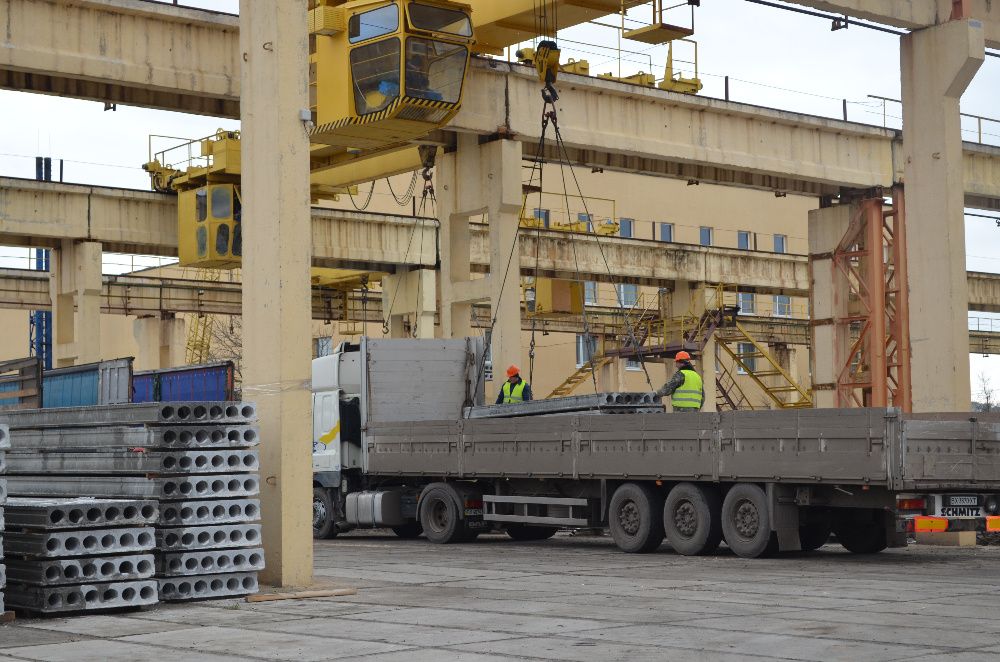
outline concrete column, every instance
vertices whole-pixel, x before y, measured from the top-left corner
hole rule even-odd
[[[838,408],[837,384],[840,372],[846,362],[850,349],[850,341],[846,334],[839,334],[834,320],[846,318],[849,312],[849,284],[843,272],[835,266],[831,256],[848,230],[852,214],[852,206],[847,204],[809,211],[808,232],[811,287],[810,299],[811,343],[810,361],[813,384],[813,401],[816,408]]]
[[[299,111],[309,108],[307,0],[240,1],[242,162],[244,254],[243,261],[243,369],[245,398],[258,402],[262,443],[260,448],[263,539],[267,566],[261,578],[274,586],[306,586],[312,582],[313,559],[311,529],[311,398],[310,394],[311,340],[309,142]]]
[[[139,348],[135,363],[135,370],[154,370],[181,366],[185,364],[186,326],[184,319],[176,317],[172,314],[166,314],[162,317],[154,316],[137,318],[133,325],[133,333]]]
[[[421,269],[387,276],[382,280],[383,295],[386,307],[383,313],[389,325],[389,333],[392,338],[414,337],[421,338],[433,338],[435,327],[436,293],[435,270]],[[408,333],[403,324],[407,317],[409,317],[411,327]]]
[[[437,167],[439,220],[440,224],[441,276],[441,315],[442,337],[451,338],[472,335],[471,312],[471,301],[458,301],[454,284],[468,282],[471,277],[471,234],[469,230],[469,216],[461,213],[462,179],[459,175],[463,167],[470,167],[474,149],[478,148],[476,136],[460,134],[457,138],[458,151],[440,156]]]
[[[963,155],[959,107],[960,98],[986,57],[982,22],[963,19],[913,32],[901,38],[904,175],[906,201],[910,298],[910,320],[913,411],[968,411],[971,399],[967,317],[968,301],[964,223]]]
[[[75,242],[71,240],[62,240],[60,248],[51,251],[50,266],[50,295],[52,302],[52,337],[53,367],[63,367],[101,361],[100,300],[102,288],[102,248],[99,242]]]
[[[511,251],[517,231],[522,202],[521,179],[522,156],[520,142],[500,140],[480,145],[476,136],[459,134],[457,152],[443,156],[439,165],[440,188],[439,205],[441,217],[442,337],[472,336],[471,303],[489,301],[497,322],[492,335],[493,366],[496,374],[502,374],[508,365],[521,362],[521,346],[519,252],[515,247],[512,260]],[[485,216],[489,225],[490,258],[491,270],[488,278],[471,280],[468,222],[470,218]]]
[[[713,412],[717,411],[718,387],[716,379],[718,369],[716,363],[718,358],[716,337],[712,333],[705,345],[699,362],[704,385],[705,399],[702,409],[705,412]],[[700,292],[698,299],[701,303],[699,314],[704,313],[707,309],[719,307],[722,302],[717,300],[716,291],[701,284],[697,287]]]
[[[492,315],[497,319],[492,338],[494,365],[504,367],[520,362],[522,341],[521,324],[520,252],[514,245],[517,239],[522,201],[521,167],[522,163],[521,145],[518,141],[500,140],[483,145],[481,152],[486,178],[484,189],[488,205],[490,264],[490,299]]]

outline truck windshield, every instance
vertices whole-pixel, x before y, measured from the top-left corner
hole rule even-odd
[[[410,97],[450,103],[457,103],[460,98],[469,51],[463,46],[421,38],[412,37],[407,40],[406,55],[406,95]]]
[[[411,26],[416,29],[468,37],[473,36],[469,15],[461,11],[415,3],[411,3],[408,10]]]

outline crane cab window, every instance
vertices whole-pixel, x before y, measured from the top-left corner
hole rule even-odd
[[[353,44],[396,32],[399,27],[399,10],[396,4],[391,4],[366,12],[355,15],[350,17],[348,27],[349,42]]]
[[[356,111],[359,116],[379,111],[385,108],[399,96],[400,82],[400,39],[392,38],[357,47],[350,52],[350,59],[354,90]]]
[[[457,103],[461,97],[462,86],[469,53],[464,46],[422,38],[411,37],[407,39],[406,54],[406,93],[408,97],[453,103]]]
[[[206,220],[208,211],[207,196],[207,188],[203,188],[196,191],[195,196],[196,217],[198,222],[202,222]]]
[[[217,219],[229,219],[232,214],[232,198],[230,186],[217,186],[212,189],[211,198],[212,216]]]
[[[473,33],[469,16],[464,12],[456,10],[415,3],[411,3],[408,8],[409,23],[414,29],[456,35],[464,37],[471,37]]]

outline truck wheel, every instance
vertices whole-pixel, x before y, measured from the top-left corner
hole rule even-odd
[[[844,517],[839,519],[834,525],[833,531],[841,545],[850,552],[856,554],[873,554],[883,551],[887,546],[886,532],[884,526],[879,523],[870,521],[860,521],[856,518]]]
[[[445,482],[427,488],[421,496],[419,507],[419,519],[427,539],[431,542],[445,544],[468,541],[470,533],[461,518],[458,505],[460,497],[456,490]]]
[[[667,541],[677,553],[690,556],[712,553],[718,546],[722,538],[721,513],[721,499],[716,489],[689,483],[680,483],[672,488],[667,497],[663,511],[663,525]]]
[[[625,483],[618,487],[611,499],[609,507],[609,527],[614,541],[621,550],[630,553],[647,553],[657,549],[664,539],[663,522],[662,518],[663,502],[662,496],[646,485],[635,483]]]
[[[329,539],[334,538],[337,534],[337,530],[334,515],[334,506],[328,490],[324,488],[313,488],[313,539]]]
[[[397,537],[404,539],[414,539],[420,536],[423,532],[423,527],[419,521],[412,521],[402,525],[394,527],[392,527],[392,530]]]
[[[722,527],[727,543],[734,553],[743,558],[756,558],[766,555],[771,549],[771,526],[766,493],[755,484],[741,483],[732,487],[727,494],[722,507]]]
[[[831,533],[831,524],[827,521],[821,522],[813,522],[802,525],[799,528],[800,547],[802,551],[813,551],[823,546],[829,538]]]
[[[515,541],[536,541],[549,539],[556,534],[558,527],[530,526],[515,524],[511,524],[506,527],[506,534]]]

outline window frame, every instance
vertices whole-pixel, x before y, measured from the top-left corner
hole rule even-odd
[[[349,16],[347,29],[348,37],[348,42],[352,47],[372,40],[399,32],[401,25],[401,17],[399,4],[394,2],[362,12]],[[357,19],[358,26],[360,27],[362,17],[368,14],[381,11],[390,7],[395,8],[395,13],[396,23],[394,28],[388,31],[368,36],[362,36],[360,32],[357,38],[351,36],[351,24]]]
[[[714,229],[709,226],[700,226],[699,231],[699,244],[702,246],[710,247],[714,245]],[[705,243],[704,238],[704,234],[707,230],[708,236],[708,243]]]
[[[675,232],[675,228],[674,223],[659,222],[659,228],[658,241],[665,243],[674,243]],[[663,237],[663,233],[664,229],[668,229],[670,238],[665,240]]]

